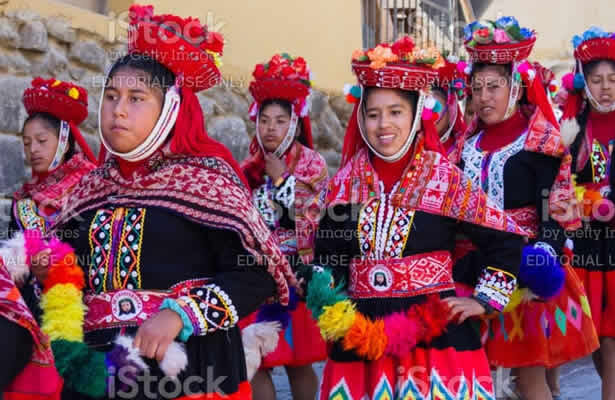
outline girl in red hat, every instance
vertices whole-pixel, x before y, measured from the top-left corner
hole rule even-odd
[[[430,93],[431,86],[436,82],[443,59],[435,49],[417,49],[408,36],[391,45],[382,44],[373,49],[354,52],[352,67],[361,88],[345,137],[341,168],[330,181],[325,203],[326,208],[316,235],[314,268],[300,271],[307,283],[307,302],[325,339],[330,342],[329,358],[325,367],[320,392],[320,399],[362,398],[494,398],[489,366],[472,318],[498,312],[506,306],[515,284],[523,232],[447,159],[435,126],[440,111]],[[481,279],[470,298],[456,297],[452,271],[452,248],[456,233],[466,233],[485,252],[484,264],[474,266]]]
[[[48,338],[41,332],[37,322],[40,317],[40,285],[47,276],[47,268],[33,260],[31,269],[18,269],[19,260],[11,255],[10,248],[24,244],[23,231],[37,231],[44,235],[54,222],[68,196],[83,176],[95,168],[95,158],[78,128],[88,115],[86,90],[69,82],[63,82],[52,78],[47,80],[39,77],[32,80],[32,86],[24,91],[23,100],[28,116],[24,124],[22,135],[26,159],[32,168],[32,179],[26,183],[14,194],[10,224],[10,236],[14,237],[3,252],[4,260],[0,256],[0,295],[2,306],[0,310],[0,334],[10,345],[0,372],[0,393],[4,392],[4,399],[23,398],[24,393],[37,394],[42,399],[60,398],[61,380],[55,369]]]
[[[494,22],[476,22],[466,27],[466,48],[473,63],[471,72],[472,100],[477,117],[469,129],[476,134],[465,143],[462,155],[463,169],[470,180],[484,188],[490,198],[506,211],[530,236],[529,244],[524,247],[519,276],[519,286],[508,309],[498,318],[491,319],[486,338],[487,354],[491,363],[499,367],[518,368],[518,386],[525,399],[547,399],[552,397],[546,378],[546,370],[586,355],[596,349],[597,343],[583,288],[565,255],[571,254],[565,246],[565,230],[572,231],[581,223],[576,211],[570,175],[570,156],[542,82],[534,66],[527,62],[536,39],[535,32],[520,27],[514,17],[503,17]],[[469,283],[476,279],[471,273],[455,271]],[[478,258],[483,257],[479,249]]]
[[[13,231],[35,229],[45,233],[52,224],[68,194],[80,180],[82,176],[88,173],[95,168],[95,157],[78,128],[88,115],[88,95],[86,90],[69,82],[63,82],[53,78],[46,80],[39,77],[32,80],[32,87],[24,91],[23,100],[28,116],[24,124],[22,135],[26,159],[32,168],[32,179],[13,195],[13,199],[11,227]]]
[[[309,115],[309,99],[311,91],[310,70],[302,56],[295,58],[285,53],[274,55],[270,61],[256,66],[250,91],[255,101],[250,110],[250,115],[256,123],[256,133],[250,148],[250,157],[243,163],[242,168],[249,182],[254,204],[280,244],[281,249],[293,265],[312,262],[313,254],[313,240],[328,179],[328,171],[323,157],[313,150],[312,137]],[[325,344],[304,301],[294,299],[289,306],[283,308],[276,304],[263,306],[258,312],[243,322],[244,326],[251,322],[242,332],[248,367],[249,376],[255,374],[252,383],[255,399],[275,399],[275,390],[269,369],[285,365],[294,399],[312,399],[316,396],[318,381],[311,364],[326,359]],[[277,341],[277,347],[266,349],[264,341],[259,338]],[[262,359],[260,370],[256,371]]]
[[[289,286],[296,284],[293,272],[251,200],[244,175],[228,149],[208,136],[196,93],[220,82],[219,60],[224,44],[221,36],[204,28],[197,19],[153,14],[153,6],[131,6],[128,54],[115,61],[108,71],[100,101],[99,132],[103,148],[102,165],[85,177],[71,194],[53,228],[54,238],[26,243],[30,251],[51,248],[50,273],[43,290],[43,330],[50,335],[56,363],[65,381],[64,399],[105,398],[247,399],[251,396],[238,322],[271,296],[284,306],[289,302]],[[70,239],[65,232],[77,232]]]
[[[600,340],[600,348],[594,355],[595,366],[602,379],[602,395],[605,400],[615,397],[615,323],[613,319],[615,312],[612,291],[615,286],[615,246],[612,221],[615,211],[613,204],[613,168],[612,157],[615,138],[615,34],[593,27],[573,39],[576,67],[574,73],[564,76],[563,85],[569,93],[564,108],[562,131],[571,137],[572,144],[573,168],[576,178],[578,197],[583,206],[585,219],[583,229],[574,234],[574,246],[577,259],[576,270],[586,289],[592,315]]]

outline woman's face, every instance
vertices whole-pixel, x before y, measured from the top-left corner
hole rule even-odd
[[[23,141],[24,151],[26,159],[31,166],[34,173],[43,173],[47,171],[53,160],[56,152],[59,140],[57,131],[46,122],[38,118],[29,121],[24,127],[22,139]]]
[[[104,139],[115,152],[126,153],[132,151],[145,141],[155,126],[161,113],[163,104],[163,97],[162,90],[158,88],[153,88],[147,83],[150,78],[146,72],[130,68],[121,68],[113,75],[104,91],[103,102],[101,110],[101,128]]]
[[[367,139],[372,147],[379,153],[385,156],[390,156],[394,155],[402,148],[410,133],[414,118],[414,109],[410,102],[392,89],[371,88],[365,106],[365,126]]]
[[[501,67],[495,66],[487,66],[478,71],[473,75],[472,86],[472,106],[482,122],[487,125],[491,125],[496,124],[504,120],[509,101],[510,91],[511,90],[509,77],[504,75]]]
[[[589,90],[598,103],[603,106],[611,106],[615,101],[615,64],[607,61],[601,61],[594,67],[588,75],[586,80]]]
[[[262,109],[259,114],[259,131],[258,133],[264,148],[268,152],[274,152],[279,146],[288,132],[291,121],[291,116],[284,108],[277,104],[270,104]]]
[[[436,124],[436,128],[438,133],[440,137],[448,130],[450,123],[450,116],[449,111],[451,111],[447,109],[447,96],[443,91],[439,90],[435,90],[431,93],[435,98],[442,106],[442,111],[439,119]]]

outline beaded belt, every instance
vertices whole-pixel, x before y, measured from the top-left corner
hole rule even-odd
[[[424,253],[399,259],[375,260],[361,260],[353,261],[350,266],[349,293],[350,298],[373,298],[410,297],[455,289],[452,274],[452,259],[449,251],[436,251],[436,252]]]
[[[204,286],[208,283],[210,279],[196,279],[178,283],[166,291],[132,290],[123,289],[96,294],[84,295],[84,302],[88,309],[84,322],[84,332],[88,332],[105,329],[138,326],[151,316],[157,313],[165,298],[177,298],[188,294],[191,289]]]

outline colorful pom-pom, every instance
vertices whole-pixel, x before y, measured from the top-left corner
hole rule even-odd
[[[464,73],[464,72],[468,65],[465,61],[461,61],[457,63],[457,69],[459,73]]]
[[[422,114],[422,118],[424,121],[428,121],[432,119],[433,118],[433,114],[432,110],[429,109],[425,109]]]
[[[576,74],[575,74],[573,83],[574,89],[579,90],[580,90],[584,89],[585,85],[585,81],[583,75],[579,73],[578,73]]]
[[[433,112],[436,113],[440,113],[443,109],[442,104],[438,101],[436,100],[435,104],[433,108]]]
[[[426,109],[433,110],[437,101],[436,100],[434,97],[430,96],[425,100],[424,106]]]
[[[562,78],[562,85],[566,90],[570,92],[574,90],[574,74],[572,73],[566,73]]]
[[[351,88],[350,93],[351,95],[357,99],[361,98],[362,93],[361,88],[360,86],[355,85]]]

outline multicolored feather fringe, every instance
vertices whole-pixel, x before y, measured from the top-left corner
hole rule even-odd
[[[420,343],[428,344],[434,339],[443,334],[449,322],[448,318],[450,314],[449,306],[436,295],[429,295],[424,303],[413,306],[405,312],[394,313],[382,319],[373,320],[356,310],[354,303],[343,293],[342,285],[335,286],[332,274],[326,269],[318,267],[313,273],[307,289],[307,305],[316,319],[324,340],[333,341],[341,340],[343,348],[348,351],[352,350],[358,355],[368,360],[376,360],[384,356],[400,357],[406,355]]]

